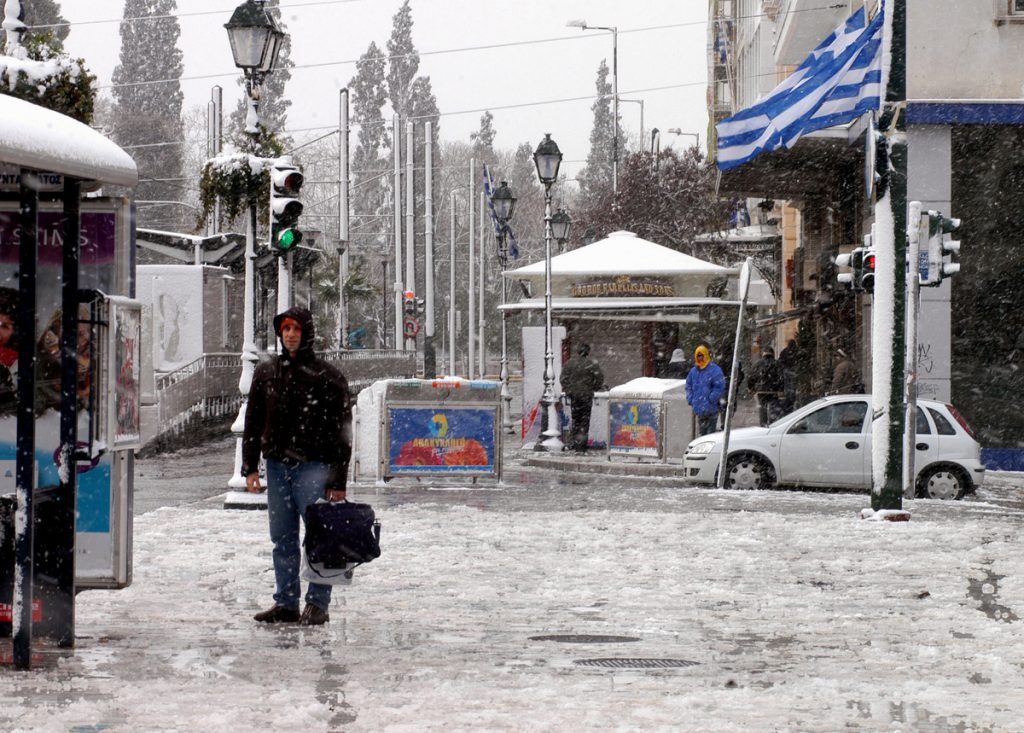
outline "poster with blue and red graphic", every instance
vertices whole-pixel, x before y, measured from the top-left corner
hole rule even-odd
[[[387,475],[418,475],[454,474],[489,475],[496,474],[496,449],[499,424],[497,410],[493,408],[457,407],[412,407],[388,406],[386,418],[387,438]]]
[[[655,457],[660,457],[661,434],[661,402],[656,400],[623,400],[611,399],[609,403],[609,453],[614,452]]]

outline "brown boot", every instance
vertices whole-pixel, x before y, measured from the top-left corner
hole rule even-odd
[[[300,625],[308,626],[323,625],[329,621],[329,615],[327,611],[312,604],[306,604],[299,620]]]
[[[300,620],[299,612],[297,608],[289,608],[277,604],[262,612],[258,613],[253,617],[257,622],[264,623],[294,623]]]

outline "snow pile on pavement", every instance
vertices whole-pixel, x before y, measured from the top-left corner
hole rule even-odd
[[[452,730],[890,731],[1019,730],[1024,710],[1024,562],[1019,545],[1022,512],[980,503],[915,502],[911,523],[864,522],[855,517],[866,497],[560,485],[555,487],[464,491],[400,490],[370,499],[383,522],[382,558],[356,572],[355,584],[336,592],[327,628],[267,627],[252,623],[251,614],[269,604],[273,582],[265,514],[186,506],[159,510],[136,518],[135,584],[121,592],[91,591],[78,596],[78,649],[55,668],[22,673],[0,669],[0,728],[7,730],[212,731],[216,730],[397,731]],[[691,665],[668,669],[613,669],[576,664],[596,658],[668,659]],[[625,635],[639,638],[631,643],[570,644],[530,639],[551,634]]]

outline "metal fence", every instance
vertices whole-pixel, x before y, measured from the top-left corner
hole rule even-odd
[[[154,437],[181,433],[196,421],[233,415],[238,412],[242,399],[239,390],[241,371],[241,361],[238,353],[208,353],[177,370],[156,376],[157,425]],[[325,359],[338,366],[348,379],[351,391],[356,392],[380,379],[411,377],[416,375],[416,353],[388,350],[363,350],[341,351],[334,350],[321,353]],[[260,358],[270,358],[267,353]]]

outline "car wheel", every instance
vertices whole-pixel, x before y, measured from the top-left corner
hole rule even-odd
[[[769,489],[774,482],[775,476],[770,466],[764,459],[751,455],[738,455],[729,458],[725,484],[725,488],[748,490]]]
[[[918,479],[918,496],[923,498],[947,500],[957,500],[962,498],[969,488],[969,483],[960,470],[949,466],[935,466],[927,469],[921,473]]]

